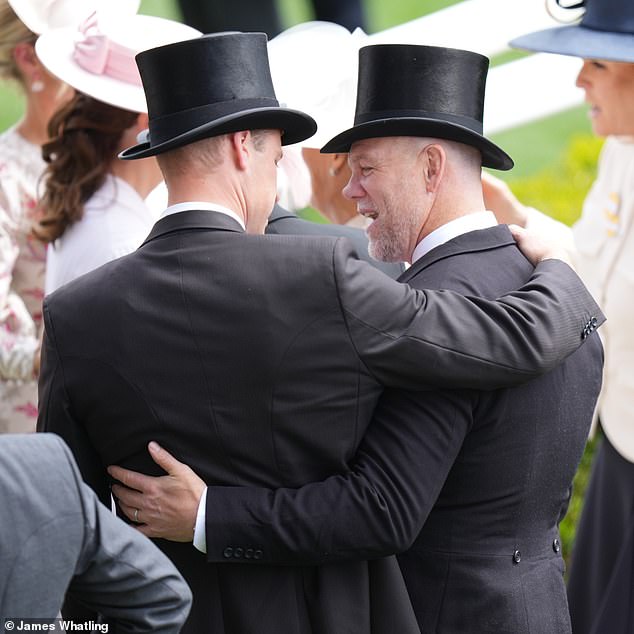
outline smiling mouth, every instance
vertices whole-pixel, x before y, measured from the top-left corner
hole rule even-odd
[[[358,213],[363,216],[372,220],[376,220],[378,216],[377,212],[373,210],[371,210],[357,209]]]

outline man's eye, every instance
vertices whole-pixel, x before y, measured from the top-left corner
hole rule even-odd
[[[363,176],[367,176],[371,173],[373,168],[366,166],[362,166],[361,165],[360,170]]]

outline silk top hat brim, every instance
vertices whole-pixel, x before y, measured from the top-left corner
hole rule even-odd
[[[282,134],[281,142],[283,146],[300,142],[314,134],[317,128],[317,124],[303,112],[280,107],[258,108],[244,110],[237,113],[214,119],[173,137],[168,140],[154,144],[147,140],[125,150],[119,154],[119,158],[126,160],[139,159],[153,156],[207,138],[244,130],[280,130]],[[148,133],[145,138],[150,138]]]
[[[583,11],[580,23],[533,32],[516,38],[509,43],[513,47],[533,51],[559,54],[589,59],[634,63],[634,0],[585,0],[568,9],[561,5],[563,11],[575,17],[579,10]]]
[[[122,152],[119,156],[123,159],[138,159],[156,155],[206,138],[243,130],[281,130],[283,145],[300,142],[315,133],[316,122],[305,113],[280,106],[275,95],[268,60],[266,34],[228,32],[206,35],[197,39],[147,50],[136,57],[148,103],[149,127],[147,138],[142,142]]]
[[[512,169],[514,165],[513,159],[498,146],[477,132],[459,124],[428,117],[421,113],[418,117],[397,117],[375,120],[359,124],[337,135],[321,148],[321,153],[348,153],[353,143],[360,140],[371,138],[405,136],[429,137],[450,140],[475,147],[482,153],[482,166],[505,171]]]
[[[481,153],[483,166],[506,171],[513,167],[513,162],[509,155],[482,134],[485,85],[489,59],[474,52],[442,47],[396,44],[364,46],[359,53],[359,72],[354,126],[332,138],[321,150],[322,153],[347,153],[354,142],[371,138],[405,136],[429,137],[449,140],[476,147]]]

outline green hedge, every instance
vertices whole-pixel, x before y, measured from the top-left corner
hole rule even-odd
[[[584,199],[596,175],[597,158],[603,141],[591,135],[578,134],[572,136],[563,158],[535,175],[515,180],[509,178],[509,186],[521,201],[545,212],[570,226],[579,217]]]

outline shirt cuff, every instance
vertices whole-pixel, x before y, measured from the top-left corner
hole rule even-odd
[[[204,553],[207,553],[206,536],[206,507],[207,489],[206,487],[200,499],[194,532],[193,544],[196,549]]]

